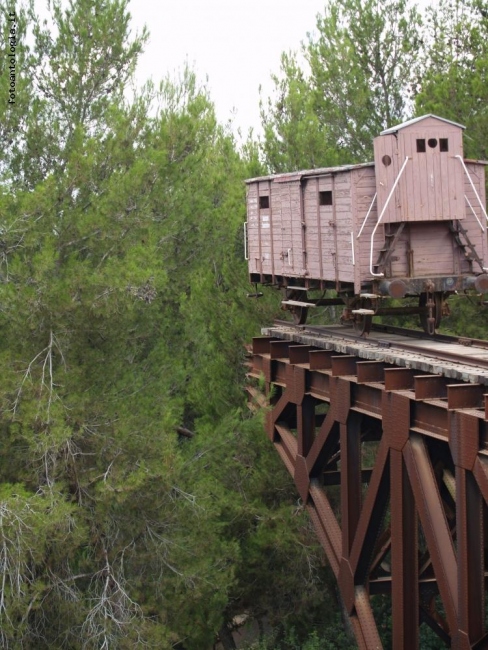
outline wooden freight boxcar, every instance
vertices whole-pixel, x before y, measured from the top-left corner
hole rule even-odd
[[[343,320],[352,321],[361,332],[369,329],[373,315],[388,312],[381,305],[381,298],[419,296],[418,305],[409,311],[418,311],[423,328],[432,334],[439,323],[445,300],[451,293],[467,290],[488,292],[487,215],[485,205],[485,162],[463,159],[462,126],[434,115],[426,115],[385,130],[374,141],[374,162],[265,176],[247,180],[246,252],[251,282],[274,285],[285,290],[283,307],[293,312],[296,322],[305,322],[308,308],[321,304],[344,303]],[[333,289],[338,293],[335,299],[311,299],[310,291]]]

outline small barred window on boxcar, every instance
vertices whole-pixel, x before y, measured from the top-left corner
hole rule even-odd
[[[329,206],[333,205],[333,202],[332,191],[320,191],[319,194],[319,205],[322,206]]]
[[[449,150],[449,146],[448,139],[446,138],[440,138],[439,143],[441,152],[448,152]]]
[[[425,139],[418,139],[416,140],[416,144],[417,152],[420,153],[425,153],[426,151],[426,144]]]
[[[269,196],[260,196],[259,199],[259,206],[261,210],[268,209],[269,209]]]

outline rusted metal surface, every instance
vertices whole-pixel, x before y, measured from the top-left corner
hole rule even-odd
[[[373,355],[366,341],[340,343],[307,334],[305,345],[289,337],[289,331],[273,329],[273,337],[254,339],[251,377],[264,378],[272,396],[267,418],[267,432],[295,482],[298,491],[307,508],[335,577],[359,647],[368,650],[383,648],[375,615],[375,598],[391,596],[392,650],[413,650],[420,647],[420,625],[427,624],[454,650],[485,647],[488,637],[485,622],[485,600],[488,506],[488,380],[481,383],[471,381],[481,375],[476,369],[468,382],[452,376],[452,363],[439,361],[434,374],[429,363],[419,362],[419,367],[396,366],[398,354],[383,358]]]
[[[338,326],[313,327],[305,326],[298,327],[281,323],[262,329],[263,334],[294,343],[300,343],[358,357],[362,360],[373,360],[385,362],[394,366],[408,368],[432,374],[441,374],[450,379],[456,379],[461,382],[478,383],[488,386],[488,349],[474,343],[468,347],[454,338],[449,342],[446,336],[438,340],[421,338],[415,339],[410,336],[380,331],[372,331],[368,338],[360,338],[353,330]]]

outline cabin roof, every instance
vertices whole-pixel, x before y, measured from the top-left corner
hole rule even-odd
[[[248,184],[259,181],[271,180],[277,182],[283,182],[299,180],[303,177],[310,177],[326,175],[369,167],[374,167],[374,162],[362,163],[331,167],[318,168],[309,170],[304,170],[288,173],[275,174],[259,177],[252,178],[245,181]]]
[[[279,183],[289,182],[299,180],[303,177],[313,177],[327,175],[341,172],[345,172],[357,169],[372,167],[376,165],[372,162],[368,163],[353,164],[347,165],[321,168],[276,174],[274,174],[246,179],[244,183],[249,184],[260,181],[265,181],[269,180]],[[488,165],[488,161],[471,159],[464,159],[465,163]]]
[[[381,132],[381,135],[393,134],[404,128],[408,127],[414,124],[424,120],[428,118],[433,118],[448,124],[453,125],[462,129],[466,128],[465,126],[450,120],[437,116],[433,114],[427,114],[422,116],[412,119],[400,124],[385,130]]]

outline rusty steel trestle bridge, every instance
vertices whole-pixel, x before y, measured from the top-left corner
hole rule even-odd
[[[426,622],[453,650],[488,648],[488,636],[485,623],[485,589],[488,555],[488,350],[431,340],[415,349],[400,337],[372,334],[371,339],[345,338],[337,328],[301,328],[279,325],[263,330],[264,336],[253,339],[250,378],[264,378],[271,406],[267,413],[267,433],[295,482],[299,494],[307,508],[336,580],[360,649],[383,648],[370,601],[378,593],[391,595],[393,650],[419,649],[419,625]]]

